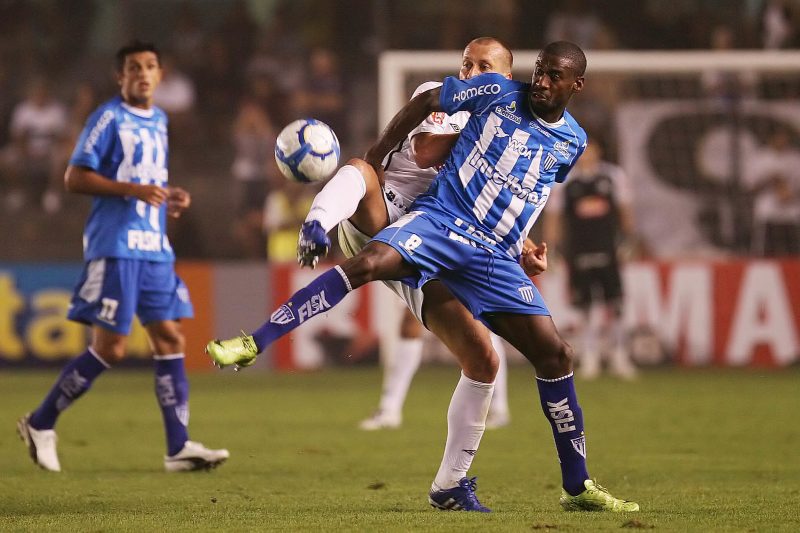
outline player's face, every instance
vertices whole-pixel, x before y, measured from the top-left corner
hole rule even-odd
[[[459,79],[469,79],[480,74],[490,72],[499,73],[511,79],[510,65],[508,64],[507,55],[503,47],[496,43],[487,43],[481,44],[475,43],[471,43],[465,48],[462,60],[462,64],[459,74]]]
[[[549,54],[545,54],[538,57],[533,75],[530,96],[531,105],[536,113],[544,119],[552,122],[559,119],[572,95],[582,90],[584,81],[583,76],[577,76],[571,62],[568,58],[556,56]]]
[[[121,92],[126,103],[135,107],[148,108],[152,105],[153,93],[161,80],[162,72],[156,53],[145,51],[127,55],[121,72],[118,73],[118,82],[121,88]]]

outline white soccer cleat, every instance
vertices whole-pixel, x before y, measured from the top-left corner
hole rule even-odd
[[[402,415],[399,413],[391,413],[378,410],[370,417],[360,422],[359,427],[361,430],[370,431],[374,431],[384,429],[397,429],[402,423]]]
[[[212,449],[206,448],[203,444],[187,440],[182,450],[173,456],[165,456],[164,461],[164,467],[167,472],[180,472],[213,469],[225,462],[229,457],[229,453],[227,449]]]
[[[52,472],[60,472],[61,470],[56,448],[57,442],[57,437],[56,433],[53,429],[45,430],[37,430],[30,426],[29,421],[30,415],[26,414],[17,421],[17,431],[20,437],[28,448],[30,456],[34,462],[43,469]]]

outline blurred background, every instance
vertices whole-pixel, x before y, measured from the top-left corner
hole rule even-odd
[[[514,74],[528,80],[537,48],[552,40],[568,39],[584,47],[589,58],[586,89],[569,107],[608,162],[619,165],[629,177],[633,227],[623,247],[625,292],[624,315],[634,361],[644,364],[796,366],[800,356],[800,103],[800,2],[793,0],[566,0],[562,1],[384,0],[120,0],[0,0],[0,366],[59,365],[85,348],[85,329],[63,319],[81,264],[81,237],[90,199],[62,191],[63,172],[83,123],[95,106],[114,95],[113,53],[132,37],[155,42],[163,52],[164,79],[155,100],[170,115],[170,181],[193,193],[193,207],[169,230],[181,274],[190,286],[198,317],[186,325],[195,368],[208,368],[200,350],[207,340],[257,326],[272,307],[314,276],[294,266],[297,233],[318,186],[291,184],[278,172],[273,160],[274,138],[284,125],[300,116],[322,119],[338,133],[344,158],[362,153],[375,138],[387,111],[399,108],[419,82],[456,74],[464,44],[478,36],[498,36],[517,53]],[[280,342],[259,364],[264,367],[303,368],[374,363],[395,332],[396,303],[376,286],[353,293],[339,308]],[[551,270],[537,281],[560,327],[568,334],[581,319],[570,307],[558,243],[552,243]],[[147,341],[137,326],[130,348],[134,360],[148,355]],[[432,358],[449,359],[432,341]],[[537,223],[533,237],[541,240],[543,223]]]

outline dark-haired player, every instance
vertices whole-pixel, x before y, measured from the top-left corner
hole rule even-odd
[[[217,466],[229,457],[228,450],[212,450],[188,438],[189,387],[184,368],[185,341],[178,320],[194,315],[187,288],[174,272],[175,257],[166,234],[167,215],[178,217],[190,204],[190,195],[181,188],[168,186],[168,167],[167,117],[161,109],[153,106],[153,94],[162,76],[159,52],[154,45],[137,41],[119,50],[116,56],[116,72],[121,94],[102,105],[91,115],[76,145],[65,175],[67,191],[93,196],[93,201],[83,238],[85,267],[74,293],[68,314],[70,319],[92,325],[92,341],[87,350],[68,363],[52,388],[38,408],[18,421],[18,432],[27,445],[35,463],[49,471],[60,471],[54,426],[60,414],[90,388],[94,380],[124,357],[127,338],[135,313],[145,327],[155,354],[155,392],[162,412],[167,444],[164,466],[168,472],[204,469]]]

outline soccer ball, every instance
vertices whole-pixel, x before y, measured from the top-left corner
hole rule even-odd
[[[338,140],[332,129],[324,123],[318,120],[309,118],[296,120],[285,127],[280,133],[276,141],[275,156],[278,167],[287,178],[294,181],[306,183],[319,181],[327,178],[337,169],[340,153],[340,148]]]

